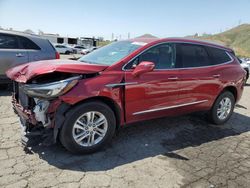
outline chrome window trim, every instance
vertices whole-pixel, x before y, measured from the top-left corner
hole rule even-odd
[[[124,66],[123,64],[122,70],[127,72],[132,70],[134,69],[125,69],[125,66],[132,62],[134,60],[143,53],[148,50],[149,50],[154,47],[162,44],[174,43],[181,44],[181,43],[185,44],[189,44],[200,45],[205,47],[207,47],[205,46],[210,47],[218,49],[225,51],[228,56],[229,56],[231,60],[227,62],[222,63],[214,65],[205,66],[199,67],[193,67],[179,68],[163,69],[155,69],[153,70],[160,71],[173,70],[190,69],[204,68],[218,66],[226,64],[232,63],[234,60],[230,54],[223,48],[222,48],[215,46],[207,44],[206,45],[198,43],[197,41],[197,43],[193,42],[187,42],[173,41],[169,42],[171,41],[168,42],[162,42],[149,47],[146,49],[145,49],[134,57],[127,63]]]
[[[154,109],[151,109],[143,111],[141,111],[133,113],[133,115],[139,115],[141,114],[153,112],[165,110],[175,108],[186,106],[197,104],[203,103],[209,101],[207,100],[203,100],[199,101],[193,102],[182,104],[171,106]]]

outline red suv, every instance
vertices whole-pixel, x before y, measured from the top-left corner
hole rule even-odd
[[[81,58],[77,61],[63,60],[49,60],[25,64],[13,68],[7,71],[7,76],[14,81],[14,88],[13,103],[15,111],[20,117],[23,129],[27,137],[39,134],[54,142],[58,140],[70,151],[76,153],[90,153],[98,150],[110,141],[118,127],[134,122],[173,115],[177,115],[199,111],[207,111],[210,119],[215,124],[223,124],[229,119],[233,112],[235,104],[241,97],[246,74],[234,54],[233,50],[219,45],[197,40],[175,38],[161,39],[138,39],[116,42],[101,48]]]

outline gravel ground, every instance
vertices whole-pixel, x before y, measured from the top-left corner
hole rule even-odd
[[[116,187],[165,187],[205,187],[209,188],[218,187],[249,187],[250,179],[250,83],[245,88],[243,96],[235,111],[230,121],[222,127],[218,127],[207,123],[202,115],[189,115],[176,118],[166,118],[150,121],[138,123],[121,130],[119,134],[114,138],[112,143],[103,151],[90,155],[79,156],[70,154],[63,148],[59,144],[48,147],[38,145],[34,145],[31,151],[24,149],[20,142],[20,131],[18,119],[12,110],[10,100],[10,93],[0,89],[0,169],[0,187]]]

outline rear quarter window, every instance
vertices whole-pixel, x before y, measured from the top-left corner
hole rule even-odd
[[[20,46],[22,49],[26,49],[37,50],[41,50],[41,48],[39,46],[29,39],[25,37],[17,37],[19,38]]]
[[[231,61],[231,59],[228,54],[227,54],[225,50],[220,49],[211,47],[207,47],[207,48],[212,59],[212,64],[214,65],[221,64]]]

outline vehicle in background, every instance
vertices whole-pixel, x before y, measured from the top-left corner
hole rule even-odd
[[[250,68],[250,58],[239,58],[243,61],[246,62],[249,66]]]
[[[246,62],[249,66],[250,68],[250,59],[246,60]]]
[[[85,55],[99,48],[97,47],[93,47],[86,49],[82,49],[81,52],[82,55]]]
[[[7,83],[11,81],[6,77],[5,72],[6,70],[12,67],[26,63],[31,62],[42,60],[56,59],[61,58],[51,43],[46,39],[41,38],[36,35],[27,34],[19,32],[5,31],[0,30],[0,84]]]
[[[92,47],[91,51],[97,50],[99,48],[97,47]]]
[[[73,47],[74,51],[75,49],[75,53],[80,54],[81,54],[82,50],[83,50],[87,49],[83,46],[81,45],[76,45],[74,46]]]
[[[248,62],[243,59],[238,58],[238,59],[240,63],[242,68],[247,72],[246,77],[246,83],[248,79],[249,78],[250,68],[250,64],[246,63]]]
[[[15,90],[12,103],[16,112],[20,117],[23,130],[27,136],[40,134],[47,138],[47,142],[51,141],[55,142],[59,140],[65,148],[74,153],[91,153],[99,150],[109,142],[120,127],[132,123],[167,116],[175,116],[198,111],[205,111],[212,123],[219,125],[228,121],[232,114],[236,103],[240,100],[244,87],[246,73],[240,65],[232,49],[208,42],[181,38],[158,39],[150,38],[138,38],[125,41],[114,42],[82,57],[78,61],[62,60],[53,60],[28,64],[24,66],[18,66],[8,70],[7,74],[14,82]],[[19,72],[23,72],[21,78]]]
[[[80,53],[83,55],[85,55],[91,52],[91,49],[89,48],[85,48],[87,49],[82,49]]]
[[[69,54],[74,53],[74,51],[72,47],[62,44],[54,44],[54,46],[58,53],[59,52],[61,54]]]

